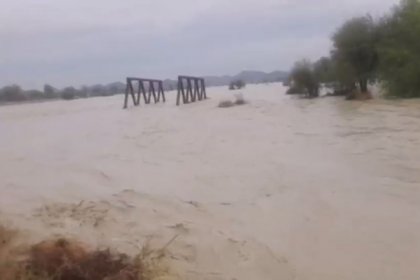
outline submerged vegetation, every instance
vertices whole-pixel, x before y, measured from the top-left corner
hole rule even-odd
[[[17,235],[17,231],[12,231],[0,226],[0,280],[7,280],[121,280],[148,280],[160,277],[168,272],[161,264],[161,260],[164,255],[164,249],[158,250],[150,250],[147,246],[143,247],[137,256],[133,257],[124,254],[114,253],[108,249],[104,250],[91,250],[85,245],[78,241],[61,238],[48,240],[42,242],[31,246],[23,247],[24,246],[17,247],[14,243],[14,239]]]
[[[234,101],[228,100],[223,100],[219,102],[218,107],[221,108],[228,108],[236,106],[239,106],[244,105],[249,103],[245,100],[245,99],[242,94],[237,94],[235,95],[235,99]]]
[[[306,96],[311,98],[319,96],[319,82],[315,75],[315,70],[313,65],[309,61],[303,60],[304,61],[297,62],[291,72],[290,76],[293,82],[287,93],[290,94],[303,94]]]
[[[246,84],[243,80],[239,79],[237,80],[231,81],[229,85],[229,90],[235,90],[244,88],[246,85]]]
[[[368,15],[349,19],[332,35],[333,47],[329,57],[324,57],[313,63],[305,60],[297,62],[290,75],[291,85],[288,94],[294,94],[298,93],[313,97],[317,97],[317,85],[324,84],[335,91],[330,95],[344,95],[349,99],[365,99],[370,97],[369,84],[377,83],[382,85],[387,95],[402,98],[420,97],[420,56],[419,52],[420,44],[420,0],[402,0],[389,14],[377,20]]]

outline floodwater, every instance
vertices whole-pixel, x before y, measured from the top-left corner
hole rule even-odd
[[[108,246],[131,253],[147,241],[161,247],[175,237],[168,248],[171,277],[183,279],[228,279],[369,280],[420,279],[420,100],[348,102],[340,98],[298,99],[284,95],[285,89],[280,84],[248,86],[242,93],[248,101],[247,105],[223,109],[216,107],[220,100],[232,97],[233,93],[221,88],[208,88],[209,101],[175,107],[175,92],[168,92],[168,103],[122,109],[123,96],[0,107],[0,220],[17,227],[35,241],[58,233],[79,238],[93,245]]]

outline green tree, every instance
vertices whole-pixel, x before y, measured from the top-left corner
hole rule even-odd
[[[319,97],[319,82],[315,74],[314,67],[311,62],[306,60],[302,60],[295,63],[294,67],[291,72],[290,77],[292,84],[288,92],[290,94],[297,93],[301,93],[306,95],[309,97]]]
[[[313,66],[314,70],[314,74],[317,80],[322,83],[330,83],[334,81],[336,79],[334,71],[334,65],[332,59],[329,57],[322,57],[317,61],[315,62]]]
[[[353,87],[357,85],[362,93],[368,92],[368,82],[374,80],[378,64],[377,41],[377,33],[375,24],[371,16],[365,16],[352,19],[343,24],[333,36],[334,49],[332,53],[332,56],[336,64],[336,70],[339,74],[337,79],[342,83]]]
[[[58,97],[57,94],[57,90],[52,86],[48,84],[45,84],[44,87],[44,94],[45,98],[54,98]]]
[[[28,90],[24,92],[24,93],[30,101],[31,100],[40,100],[45,99],[45,95],[43,91],[35,90]]]
[[[1,89],[0,90],[0,101],[4,101],[5,102],[9,101],[10,102],[14,102],[23,101],[27,99],[27,98],[20,86],[16,85],[12,85],[10,86],[6,86]]]
[[[61,93],[61,97],[66,100],[70,100],[75,98],[77,95],[77,90],[73,87],[67,87],[63,89]]]
[[[403,97],[420,97],[420,2],[417,0],[403,0],[387,17],[383,18],[380,24],[379,30],[381,37],[379,46],[380,64],[380,77],[387,90],[389,95]]]

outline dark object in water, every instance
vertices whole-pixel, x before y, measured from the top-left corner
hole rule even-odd
[[[166,102],[165,93],[163,87],[163,80],[146,79],[140,78],[136,78],[128,77],[127,80],[124,103],[124,109],[128,108],[128,98],[131,94],[134,105],[136,106],[140,105],[140,99],[142,95],[144,98],[145,104],[150,104],[152,95],[154,99],[154,103],[159,103],[162,96],[162,102]],[[133,83],[137,82],[137,91],[135,88]],[[146,92],[146,86],[144,85],[148,85],[148,89]]]
[[[185,104],[202,100],[207,99],[205,82],[204,78],[195,77],[187,76],[178,76],[178,89],[176,105],[179,106],[181,101]],[[180,99],[182,95],[182,100]]]
[[[145,280],[142,276],[142,265],[122,254],[114,255],[108,250],[98,251],[87,251],[84,246],[76,242],[62,239],[45,241],[32,247],[30,251],[30,256],[26,266],[27,274],[54,280],[101,280],[105,279],[120,280]]]

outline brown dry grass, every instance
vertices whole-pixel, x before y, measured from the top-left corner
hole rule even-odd
[[[234,104],[237,105],[243,105],[247,104],[247,102],[244,97],[240,94],[239,94],[235,96],[235,100]]]
[[[84,246],[75,241],[71,241],[64,239],[46,241],[36,245],[31,248],[29,258],[24,269],[31,275],[38,277],[55,280],[101,280],[105,279],[110,280],[141,280],[146,279],[142,274],[142,264],[137,262],[123,254],[113,255],[109,250],[87,251]]]
[[[248,104],[248,103],[242,95],[243,94],[238,94],[236,95],[235,96],[235,101],[227,100],[223,100],[219,102],[218,107],[221,108],[231,108],[231,107],[243,105]]]
[[[12,244],[16,233],[12,230],[10,230],[0,225],[0,280],[15,280],[14,276],[16,271],[18,270],[17,263],[10,261],[10,256],[15,256],[15,253],[12,248]],[[13,257],[14,259],[17,257]]]
[[[223,100],[219,102],[218,107],[221,108],[229,108],[235,106],[234,102],[233,102],[229,100]]]
[[[44,241],[35,245],[26,247],[26,250],[19,253],[13,251],[13,239],[16,232],[0,227],[0,279],[3,280],[150,280],[167,273],[160,264],[161,260],[164,256],[165,247],[160,250],[152,250],[144,246],[136,257],[130,257],[124,254],[120,254],[112,253],[109,249],[105,250],[89,250],[87,246],[77,241],[62,238]]]

